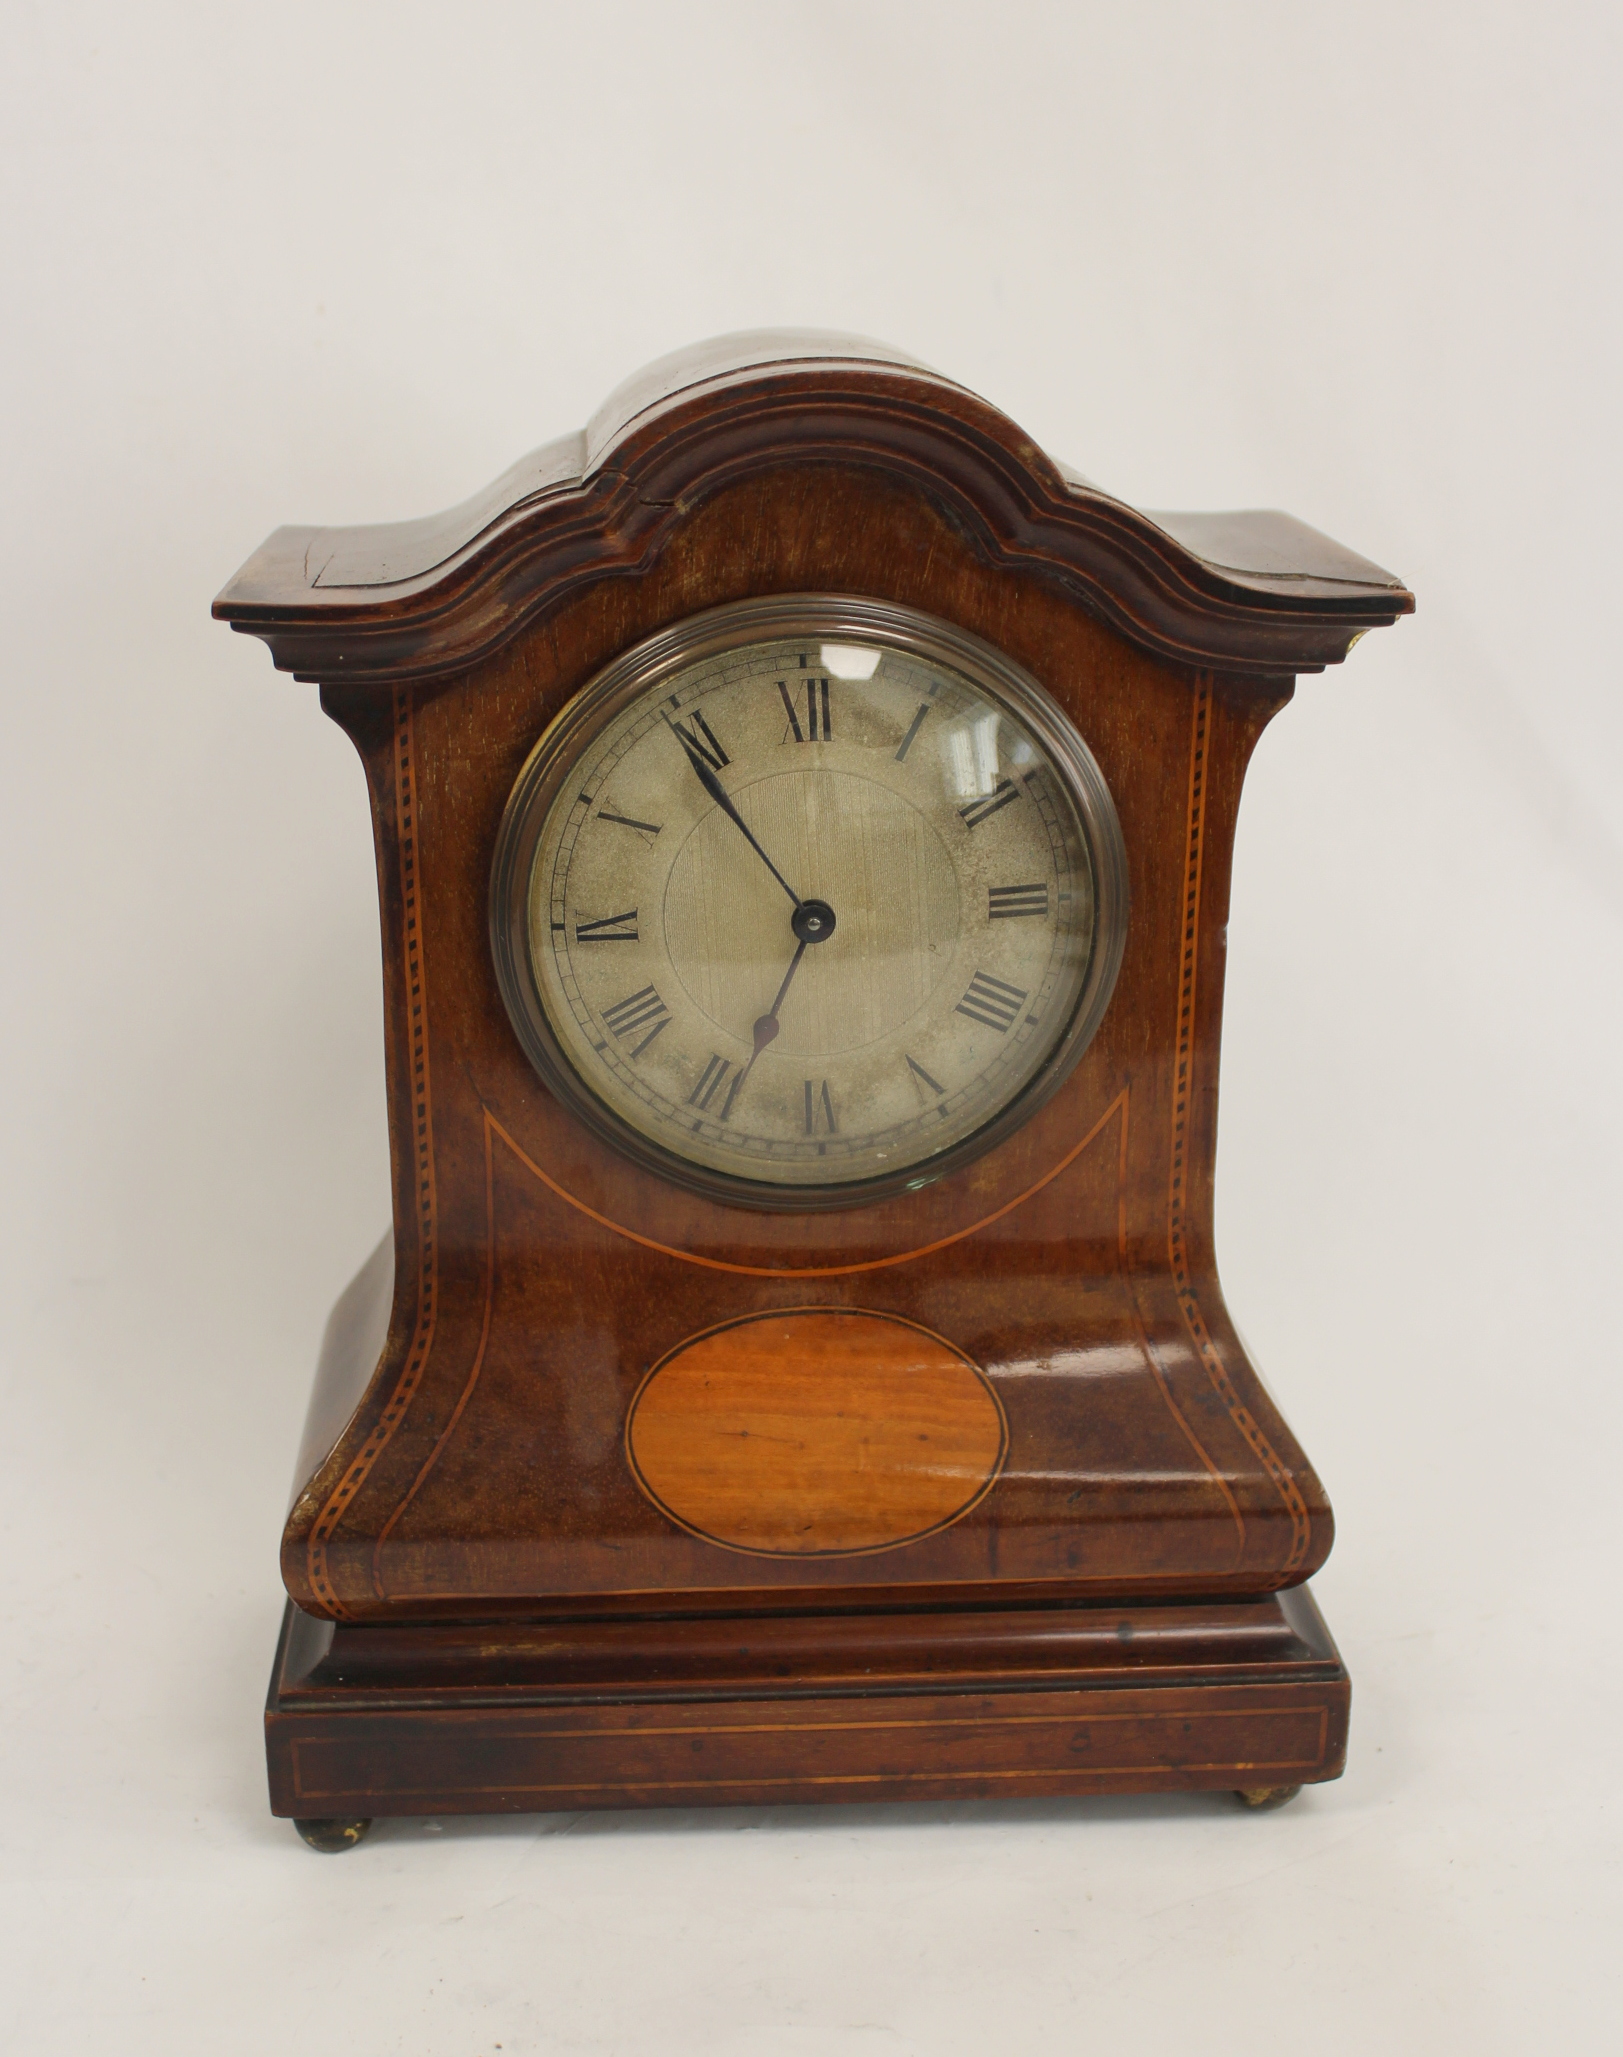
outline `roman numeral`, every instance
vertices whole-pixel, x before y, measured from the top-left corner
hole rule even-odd
[[[830,720],[829,679],[812,677],[806,681],[806,727],[802,728],[793,697],[785,681],[778,681],[778,688],[788,719],[789,727],[781,740],[787,744],[791,734],[795,743],[832,739]]]
[[[586,922],[576,922],[576,943],[590,943],[624,940],[638,941],[637,908],[627,912]]]
[[[959,809],[960,816],[968,828],[974,829],[1003,807],[1020,797],[1019,789],[1008,778],[999,778],[992,793],[976,800]]]
[[[904,761],[930,709],[928,702],[920,705],[895,754],[895,761],[900,762]]]
[[[602,1012],[602,1018],[615,1036],[623,1041],[648,1030],[629,1052],[633,1059],[640,1057],[672,1018],[654,986],[648,985]]]
[[[1048,913],[1048,887],[1046,883],[988,888],[988,918],[992,920],[1028,917],[1045,917]]]
[[[695,709],[691,717],[691,725],[666,717],[667,722],[690,755],[703,759],[714,769],[718,770],[729,763],[730,759],[711,730],[701,711]]]
[[[921,1100],[925,1098],[924,1088],[928,1088],[939,1099],[945,1098],[946,1089],[941,1084],[909,1055],[904,1054],[905,1061]],[[944,1106],[938,1106],[937,1113],[945,1119],[947,1112]]]
[[[601,809],[597,818],[602,821],[629,827],[650,837],[656,837],[661,831],[662,825],[650,824],[603,809]]]
[[[805,1133],[809,1136],[815,1135],[819,1108],[829,1134],[838,1133],[837,1124],[829,1084],[826,1080],[821,1083],[820,1090],[814,1091],[814,1083],[808,1079],[804,1084],[805,1108]]]
[[[1023,989],[978,971],[972,979],[964,997],[954,1010],[1003,1034],[1010,1028],[1028,996]]]
[[[712,1053],[688,1101],[688,1105],[695,1106],[702,1112],[707,1110],[715,1094],[725,1081],[732,1067],[730,1061]]]

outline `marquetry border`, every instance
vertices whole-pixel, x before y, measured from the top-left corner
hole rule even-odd
[[[346,1468],[312,1528],[307,1545],[307,1568],[313,1596],[337,1618],[351,1618],[335,1590],[328,1563],[328,1544],[342,1516],[394,1434],[420,1386],[434,1338],[438,1296],[437,1212],[426,1000],[426,970],[419,890],[418,797],[413,690],[399,687],[393,693],[392,765],[401,898],[400,948],[408,1000],[407,1015],[410,1061],[409,1122],[417,1245],[416,1296],[412,1333],[403,1368],[392,1394],[357,1455]]]
[[[597,1212],[561,1185],[527,1154],[487,1107],[482,1110],[486,1220],[486,1243],[481,1331],[476,1352],[456,1404],[411,1484],[377,1536],[373,1552],[373,1588],[381,1600],[389,1598],[383,1582],[383,1552],[385,1543],[432,1473],[459,1426],[482,1373],[492,1328],[496,1265],[496,1220],[494,1146],[500,1140],[516,1161],[554,1195],[606,1231],[654,1253],[705,1268],[746,1276],[781,1279],[823,1279],[884,1270],[921,1258],[966,1239],[1014,1210],[1064,1172],[1097,1138],[1115,1116],[1121,1115],[1122,1146],[1118,1163],[1118,1222],[1122,1261],[1125,1265],[1125,1217],[1121,1182],[1124,1176],[1128,1091],[1124,1088],[1083,1136],[1042,1178],[993,1214],[927,1246],[876,1259],[796,1271],[747,1266],[706,1257],[652,1240]],[[1139,1334],[1168,1406],[1221,1487],[1224,1483],[1173,1402],[1165,1379],[1144,1338]],[[1004,1422],[1004,1448],[983,1492],[951,1518],[954,1522],[980,1502],[1000,1474],[1007,1454],[1007,1422],[1000,1397],[990,1388]],[[938,1337],[984,1378],[984,1374],[958,1346]],[[934,1336],[933,1332],[905,1318],[883,1313],[878,1318],[896,1320]],[[329,1583],[322,1595],[331,1608],[342,1611]],[[761,1316],[754,1311],[714,1326],[723,1327]],[[664,1512],[663,1503],[649,1495]],[[891,1543],[876,1548],[901,1547]],[[861,1551],[837,1554],[873,1554]]]
[[[647,1793],[749,1803],[767,1791],[782,1799],[901,1795],[962,1787],[973,1797],[1030,1791],[1109,1792],[1108,1779],[1134,1782],[1114,1790],[1198,1789],[1206,1785],[1319,1782],[1341,1710],[1307,1692],[1287,1697],[1275,1686],[1262,1705],[1152,1707],[1143,1702],[1174,1687],[1056,1689],[1045,1682],[1035,1690],[931,1694],[923,1711],[893,1695],[841,1704],[824,1699],[696,1706],[653,1721],[634,1703],[623,1726],[589,1718],[576,1726],[482,1705],[457,1709],[456,1729],[429,1736],[418,1711],[326,1710],[285,1744],[290,1798],[308,1812],[389,1814],[416,1800],[424,1811],[526,1811],[572,1805],[639,1804]],[[566,1778],[558,1773],[606,1750],[659,1756],[661,1769],[690,1765],[699,1775],[683,1777]],[[802,1765],[789,1774],[747,1766],[702,1772],[725,1753],[801,1738]],[[1015,1766],[988,1761],[978,1739],[1018,1737],[1043,1761]],[[861,1768],[811,1771],[836,1737],[871,1751]],[[479,1747],[530,1754],[515,1778],[509,1753],[501,1782],[476,1783],[487,1768]],[[1255,1725],[1295,1723],[1269,1747]],[[438,1782],[410,1783],[432,1751]],[[1234,1695],[1236,1687],[1201,1685],[1195,1692]],[[941,1754],[935,1762],[904,1770],[932,1748]],[[344,1735],[344,1726],[365,1722],[362,1735]],[[332,1776],[351,1765],[353,1783]]]
[[[378,1533],[373,1550],[373,1589],[381,1601],[389,1598],[383,1579],[383,1552],[388,1539],[427,1480],[456,1431],[481,1376],[491,1332],[495,1291],[496,1235],[492,1125],[487,1114],[484,1124],[484,1183],[486,1214],[486,1242],[482,1321],[478,1344],[463,1388],[450,1415],[411,1484]]]
[[[404,1369],[382,1414],[326,1502],[309,1536],[307,1562],[313,1596],[338,1618],[352,1618],[333,1587],[326,1549],[341,1517],[388,1443],[420,1387],[434,1337],[437,1302],[437,1221],[426,1001],[426,975],[419,904],[413,701],[410,688],[394,691],[393,771],[402,896],[401,950],[408,994],[412,1134],[418,1251],[416,1310]],[[1168,1257],[1180,1315],[1198,1360],[1230,1416],[1280,1495],[1291,1518],[1292,1541],[1276,1581],[1286,1584],[1301,1567],[1311,1544],[1311,1522],[1300,1486],[1237,1391],[1216,1347],[1200,1304],[1188,1251],[1187,1194],[1212,686],[1205,674],[1198,678],[1192,707],[1168,1200]],[[810,1279],[853,1275],[909,1263],[974,1235],[1021,1205],[1066,1170],[1117,1114],[1121,1117],[1120,1151],[1125,1164],[1128,1092],[1124,1088],[1069,1151],[1030,1187],[980,1221],[917,1249],[840,1265],[784,1269],[732,1263],[662,1244],[602,1215],[547,1174],[487,1109],[483,1109],[487,1221],[494,1236],[493,1144],[497,1139],[558,1198],[608,1231],[660,1254],[702,1267],[745,1276]],[[494,1248],[487,1252],[485,1324],[470,1376],[450,1419],[373,1547],[373,1587],[382,1600],[382,1545],[433,1469],[459,1423],[482,1369],[492,1307]],[[1152,1348],[1145,1351],[1175,1419],[1224,1493],[1243,1540],[1244,1522],[1220,1472],[1175,1403]]]
[[[823,1266],[777,1267],[744,1264],[683,1249],[642,1234],[598,1211],[549,1174],[486,1107],[484,1117],[487,1129],[500,1139],[521,1165],[561,1201],[608,1232],[655,1253],[700,1268],[747,1277],[792,1280],[834,1278],[887,1269],[921,1259],[974,1236],[1007,1216],[1060,1176],[1094,1142],[1127,1101],[1125,1087],[1077,1142],[1033,1183],[996,1210],[927,1244],[882,1256]]]
[[[1210,676],[1200,675],[1193,700],[1182,918],[1181,959],[1175,1044],[1174,1095],[1168,1194],[1168,1246],[1172,1276],[1182,1320],[1201,1364],[1232,1419],[1284,1501],[1292,1523],[1292,1541],[1279,1577],[1285,1583],[1304,1563],[1311,1539],[1311,1522],[1300,1486],[1236,1391],[1210,1333],[1196,1291],[1187,1248],[1187,1190],[1189,1130],[1193,1080],[1204,833],[1209,770]]]
[[[549,1176],[523,1149],[486,1107],[482,1112],[486,1230],[482,1320],[478,1344],[465,1382],[450,1415],[411,1484],[378,1535],[373,1552],[373,1584],[379,1598],[386,1599],[382,1559],[387,1540],[429,1478],[460,1425],[481,1376],[492,1330],[496,1259],[495,1143],[501,1142],[521,1168],[601,1228],[656,1254],[722,1271],[769,1278],[818,1279],[879,1271],[926,1257],[967,1238],[1014,1210],[1071,1166],[1115,1119],[1119,1121],[1116,1171],[1117,1271],[1125,1283],[1136,1338],[1166,1408],[1225,1502],[1243,1550],[1246,1527],[1232,1489],[1177,1402],[1170,1377],[1148,1335],[1131,1276],[1127,1216],[1130,1090],[1124,1088],[1072,1149],[1036,1183],[992,1215],[928,1246],[878,1259],[796,1272],[744,1266],[702,1257],[643,1237],[586,1206]],[[724,1327],[763,1317],[754,1311],[714,1325]],[[983,1499],[985,1492],[951,1518],[955,1521]],[[1002,1458],[985,1491],[995,1483],[1004,1463]],[[958,1346],[940,1336],[947,1347],[964,1356]],[[880,1318],[909,1321],[889,1313]]]

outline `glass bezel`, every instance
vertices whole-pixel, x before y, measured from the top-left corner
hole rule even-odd
[[[1100,768],[1076,728],[1037,680],[996,648],[948,623],[900,605],[855,596],[799,594],[755,598],[693,615],[643,640],[614,659],[570,700],[538,739],[515,782],[498,830],[491,876],[489,914],[492,955],[503,1002],[525,1055],[549,1089],[589,1130],[640,1166],[690,1191],[730,1205],[790,1213],[856,1207],[925,1188],[996,1147],[1030,1118],[1062,1085],[1095,1035],[1111,997],[1125,945],[1128,911],[1126,854],[1116,809]],[[529,909],[533,873],[549,811],[593,737],[663,678],[696,662],[741,645],[802,636],[832,642],[881,641],[952,668],[1014,713],[1046,750],[1078,813],[1094,874],[1097,903],[1089,961],[1067,1024],[1042,1065],[997,1113],[968,1135],[898,1171],[844,1183],[809,1185],[751,1179],[691,1161],[651,1140],[619,1115],[579,1073],[548,1019],[533,961]]]

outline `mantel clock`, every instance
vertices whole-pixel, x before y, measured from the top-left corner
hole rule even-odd
[[[272,1803],[320,1847],[346,1847],[377,1814],[1228,1787],[1259,1804],[1342,1768],[1349,1684],[1305,1583],[1331,1547],[1328,1500],[1230,1324],[1212,1257],[1212,1180],[1224,939],[1235,814],[1249,751],[1294,684],[1414,604],[1395,578],[1283,514],[1143,515],[1047,457],[991,405],[899,353],[847,336],[793,332],[730,337],[656,364],[617,391],[585,431],[546,446],[450,514],[381,528],[278,530],[215,601],[216,616],[263,640],[355,741],[368,777],[380,890],[394,1224],[328,1324],[281,1552],[289,1601],[266,1714]]]

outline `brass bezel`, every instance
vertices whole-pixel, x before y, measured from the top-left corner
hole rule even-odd
[[[1116,809],[1098,764],[1079,733],[1042,685],[1000,651],[949,623],[900,605],[855,596],[800,594],[757,598],[698,613],[652,635],[614,659],[571,699],[540,736],[517,778],[499,826],[492,868],[489,912],[492,955],[502,998],[524,1053],[549,1089],[589,1130],[643,1168],[716,1202],[774,1212],[824,1211],[873,1204],[935,1183],[1005,1140],[1060,1088],[1095,1034],[1111,997],[1125,944],[1128,910],[1126,853]],[[587,741],[664,675],[731,646],[801,635],[834,641],[876,639],[950,666],[1013,711],[1041,743],[1067,786],[1080,817],[1096,881],[1094,945],[1071,1018],[1045,1064],[991,1120],[936,1155],[877,1178],[814,1186],[751,1180],[693,1163],[649,1140],[613,1111],[578,1072],[548,1020],[531,960],[528,909],[532,873],[547,815]]]

